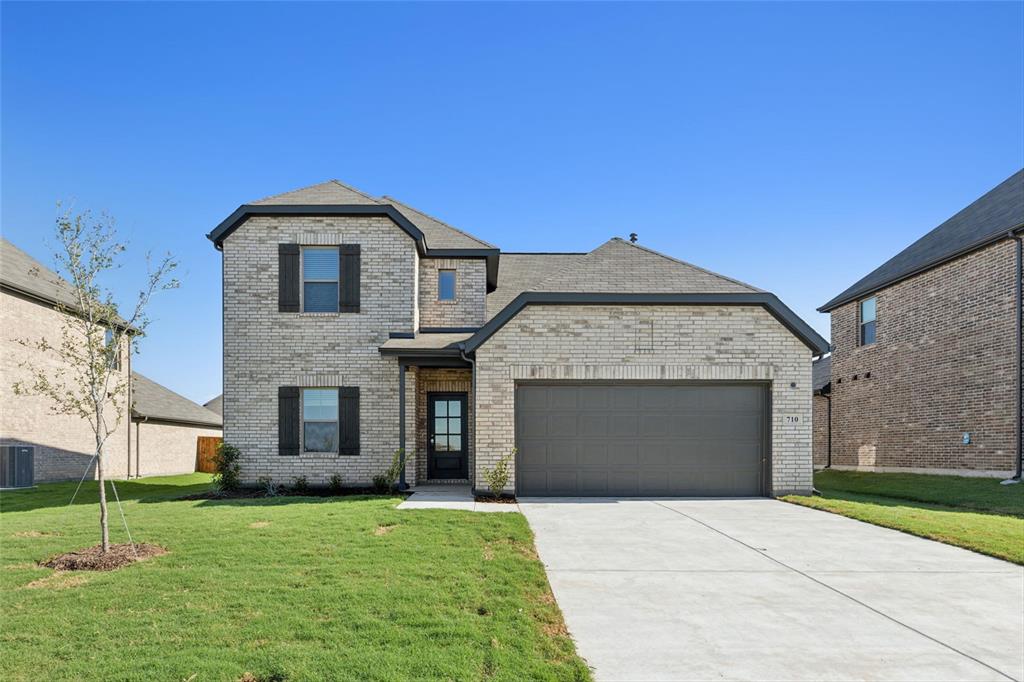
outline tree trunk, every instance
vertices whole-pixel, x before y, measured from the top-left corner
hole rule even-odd
[[[108,514],[105,486],[105,481],[103,465],[103,447],[98,437],[96,463],[97,461],[97,477],[99,485],[100,520],[101,532],[101,545],[103,554],[109,552],[109,537]]]

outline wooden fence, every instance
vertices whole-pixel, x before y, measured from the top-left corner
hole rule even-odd
[[[216,473],[215,456],[219,446],[223,439],[220,437],[209,437],[199,436],[197,439],[196,472],[212,473]]]

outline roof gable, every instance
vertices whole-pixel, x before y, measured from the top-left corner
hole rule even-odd
[[[819,311],[828,312],[842,305],[1006,237],[1011,230],[1020,230],[1024,225],[1024,168],[1011,176],[984,195],[903,250],[821,307]]]

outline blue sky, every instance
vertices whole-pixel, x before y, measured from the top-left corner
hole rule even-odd
[[[374,194],[391,194],[507,250],[589,250],[612,236],[638,232],[642,244],[773,291],[827,337],[829,320],[815,308],[1024,165],[1024,9],[1022,3],[658,4],[37,4],[4,2],[2,8],[0,228],[5,236],[46,263],[57,199],[115,215],[132,254],[171,251],[180,259],[183,286],[154,300],[152,327],[134,367],[200,403],[220,392],[220,258],[204,234],[243,202],[335,177]],[[127,294],[145,274],[139,256],[117,271],[110,284]]]

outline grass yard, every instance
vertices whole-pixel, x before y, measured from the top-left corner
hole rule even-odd
[[[357,497],[179,501],[172,498],[206,489],[209,477],[200,474],[117,484],[134,539],[166,546],[170,553],[109,573],[58,573],[35,564],[53,554],[98,543],[97,485],[84,489],[74,507],[66,507],[75,484],[48,484],[31,491],[5,492],[0,497],[0,651],[0,678],[7,680],[63,679],[86,680],[399,680],[403,679],[494,680],[590,680],[590,673],[568,637],[524,518],[518,514],[478,514],[447,510],[397,511],[398,497]],[[112,506],[112,543],[126,540],[116,508]]]
[[[819,497],[787,496],[786,501],[832,512],[867,522],[954,545],[1024,565],[1024,484],[1002,486],[994,479],[912,474],[888,474],[836,471],[832,470],[815,473],[815,486],[823,494]]]

